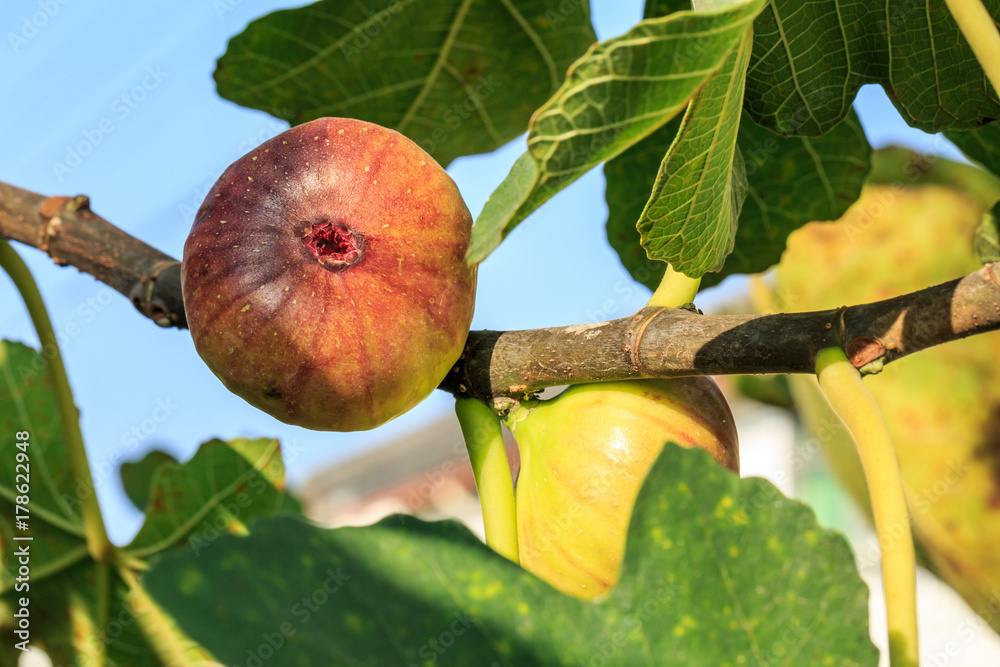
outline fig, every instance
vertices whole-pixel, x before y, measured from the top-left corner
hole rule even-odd
[[[471,216],[453,180],[423,149],[396,131],[354,119],[322,118],[294,127],[255,148],[229,166],[209,192],[199,210],[183,250],[182,284],[186,315],[197,352],[228,389],[281,421],[317,430],[353,431],[373,428],[412,408],[436,387],[461,354],[473,316],[477,270],[464,262],[471,235]]]
[[[1000,562],[996,539],[1000,526],[1000,335],[990,334],[966,338],[920,351],[865,377],[865,383],[880,406],[893,439],[910,507],[913,532],[924,564],[963,597],[971,609],[995,609],[1000,589]],[[1000,182],[984,170],[937,156],[930,158],[899,148],[878,150],[873,159],[875,170],[857,203],[837,222],[810,223],[791,234],[777,274],[778,294],[786,312],[803,312],[891,298],[965,275],[982,266],[974,251],[977,228],[1000,194]],[[867,513],[870,506],[861,466],[850,437],[810,377],[790,376],[795,404],[838,479]],[[935,324],[911,317],[899,322],[918,342]],[[877,562],[879,551],[875,543],[857,549],[861,564]],[[865,348],[864,339],[848,342],[847,350],[861,356]],[[1000,614],[983,615],[983,620],[1000,632]]]
[[[709,377],[597,383],[573,386],[553,399],[519,406],[506,419],[520,450],[521,462],[516,491],[517,530],[521,565],[566,594],[585,599],[599,598],[617,583],[633,506],[645,477],[667,441],[708,451],[722,466],[739,473],[738,439],[731,410],[717,385]]]

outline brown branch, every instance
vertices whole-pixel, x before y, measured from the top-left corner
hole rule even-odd
[[[831,345],[843,345],[855,366],[874,372],[886,363],[939,344],[1000,328],[1000,263],[996,263],[954,281],[884,301],[826,311],[789,314],[706,316],[680,309],[647,308],[630,317],[601,323],[523,331],[471,333],[462,358],[440,388],[485,400],[499,396],[520,396],[554,385],[613,380],[704,375],[814,373],[816,352]]]
[[[128,298],[140,312],[161,326],[186,327],[180,284],[180,262],[124,232],[90,210],[88,198],[84,195],[73,197],[49,197],[0,182],[0,236],[32,246],[47,253],[57,265],[71,265],[105,283]]]
[[[462,357],[439,388],[454,394],[490,400],[496,397],[519,397],[549,386],[609,380],[699,375],[813,373],[816,352],[831,345],[843,345],[855,366],[873,372],[885,364],[928,347],[1000,328],[1000,263],[995,263],[955,281],[883,301],[820,312],[790,314],[707,316],[680,309],[647,308],[630,317],[608,322],[523,331],[471,331]],[[0,183],[0,234],[46,251],[57,264],[72,264],[127,295],[141,312],[163,326],[185,326],[180,286],[180,262],[135,239],[88,210],[86,196],[50,198]]]

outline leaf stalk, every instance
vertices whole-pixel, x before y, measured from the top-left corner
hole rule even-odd
[[[516,511],[512,477],[499,418],[490,407],[476,399],[461,398],[456,400],[456,411],[467,447],[481,503],[487,545],[512,562],[519,563]]]
[[[89,465],[79,421],[79,413],[74,402],[72,392],[55,333],[41,294],[29,269],[22,259],[6,240],[0,238],[0,266],[10,277],[21,295],[37,333],[46,362],[68,454],[69,463],[78,488],[83,490],[83,496],[80,500],[88,552],[97,562],[106,562],[113,556],[114,547],[107,534]]]
[[[701,283],[701,278],[691,278],[668,265],[659,285],[647,304],[647,307],[669,307],[678,308],[686,304],[693,302]]]
[[[994,89],[996,94],[1000,96],[1000,34],[993,19],[980,0],[945,0],[949,10],[969,44]]]
[[[902,478],[892,439],[879,406],[863,382],[860,374],[840,347],[830,347],[819,352],[816,361],[816,371],[821,388],[831,406],[853,436],[863,467],[869,491],[876,531],[881,549],[881,567],[885,597],[891,667],[914,667],[919,664],[916,594],[916,565],[911,525]]]

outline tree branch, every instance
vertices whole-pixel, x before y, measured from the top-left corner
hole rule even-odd
[[[816,352],[832,345],[841,345],[856,368],[875,373],[886,363],[939,344],[1000,328],[1000,263],[992,264],[957,280],[887,300],[826,311],[788,314],[707,316],[680,309],[648,307],[633,316],[607,322],[522,331],[471,331],[463,355],[439,388],[454,394],[489,401],[497,397],[521,397],[549,386],[611,380],[704,375],[814,373]],[[59,265],[73,264],[130,298],[139,311],[162,326],[186,327],[180,285],[180,263],[120,230],[90,211],[85,196],[48,198],[0,182],[0,235],[42,249]]]
[[[90,210],[88,198],[84,195],[73,197],[49,197],[0,182],[0,236],[32,246],[48,254],[58,266],[71,265],[105,283],[128,298],[141,313],[161,326],[185,328],[186,323],[180,286],[180,262],[124,232]]]
[[[471,332],[463,356],[440,387],[455,394],[486,399],[497,396],[520,396],[549,386],[611,380],[708,375],[814,373],[816,352],[832,345],[843,346],[854,366],[875,373],[885,364],[932,346],[1000,328],[1000,263],[991,264],[960,279],[884,301],[825,311],[788,314],[707,316],[680,309],[646,308],[631,317],[600,323],[524,331],[497,332],[487,331]]]

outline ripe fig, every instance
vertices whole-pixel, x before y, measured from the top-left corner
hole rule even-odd
[[[602,595],[617,583],[631,513],[642,483],[666,442],[705,449],[722,465],[738,474],[739,460],[737,436],[731,411],[719,388],[709,377],[599,383],[573,386],[555,398],[514,411],[507,421],[520,448],[521,466],[515,495],[520,564],[564,593],[591,600]]]
[[[266,142],[233,163],[216,182],[200,208],[184,248],[182,282],[187,319],[198,354],[231,391],[280,420],[313,429],[345,431],[371,429],[412,408],[436,387],[461,354],[473,314],[477,270],[464,262],[473,220],[454,182],[442,168],[416,144],[393,130],[353,119],[321,118],[295,127]]]

